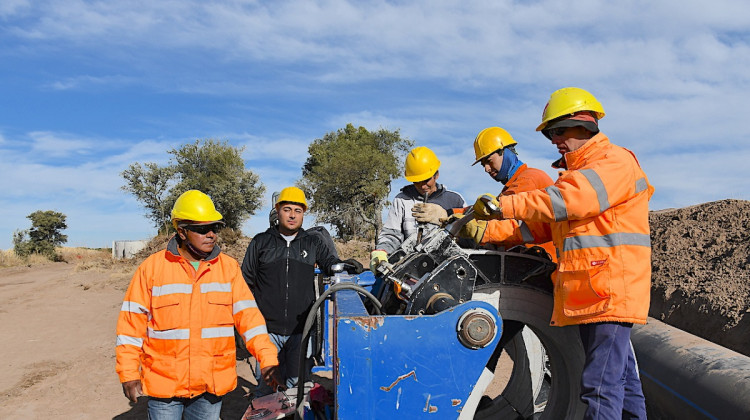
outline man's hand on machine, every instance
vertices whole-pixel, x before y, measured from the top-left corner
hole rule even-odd
[[[482,220],[499,219],[503,219],[502,214],[502,208],[497,198],[493,195],[489,193],[486,193],[479,196],[473,206],[473,208],[475,219]]]
[[[371,252],[370,265],[370,270],[374,273],[377,267],[381,262],[386,261],[387,263],[388,257],[387,253],[383,250],[375,250]]]
[[[438,204],[430,203],[416,203],[412,208],[412,215],[419,223],[429,223],[437,225],[441,225],[443,220],[448,219],[447,211]]]
[[[475,243],[480,244],[486,230],[489,221],[483,220],[478,220],[474,219],[476,220],[471,220],[462,227],[458,234],[459,237],[464,238],[472,239]]]
[[[345,271],[350,274],[360,274],[364,271],[364,267],[363,266],[360,262],[355,259],[351,258],[353,259],[348,259],[341,262],[345,265]]]
[[[441,219],[441,227],[445,227],[450,224],[455,222],[465,216],[464,215],[463,213],[455,213],[443,219]]]

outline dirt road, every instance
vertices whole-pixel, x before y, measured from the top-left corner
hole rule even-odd
[[[122,393],[121,386],[114,370],[115,325],[129,276],[117,271],[76,271],[73,264],[52,263],[42,266],[0,269],[0,337],[4,338],[0,351],[3,373],[0,377],[0,419],[142,419],[146,417],[143,401],[132,407]],[[239,419],[249,403],[244,397],[254,381],[246,364],[239,362],[240,386],[225,399],[222,418]]]

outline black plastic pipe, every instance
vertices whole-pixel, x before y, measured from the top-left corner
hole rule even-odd
[[[750,419],[750,358],[649,317],[647,325],[635,325],[631,337],[640,370],[644,393],[651,418],[688,420],[693,419]]]

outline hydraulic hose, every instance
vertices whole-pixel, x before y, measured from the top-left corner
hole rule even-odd
[[[353,283],[338,283],[330,286],[326,291],[325,290],[313,304],[307,316],[302,333],[299,356],[299,368],[297,385],[296,404],[295,418],[299,420],[303,417],[301,412],[301,405],[304,395],[304,387],[306,371],[305,362],[307,343],[309,340],[310,331],[315,321],[318,308],[331,294],[341,290],[353,290],[366,297],[373,302],[373,308],[377,315],[381,315],[381,303],[369,292],[363,287]]]

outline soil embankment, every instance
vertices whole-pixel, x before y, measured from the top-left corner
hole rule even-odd
[[[652,212],[650,216],[652,247],[652,283],[650,315],[671,325],[750,357],[750,316],[746,316],[750,311],[750,201],[738,200],[722,200],[683,208]]]

